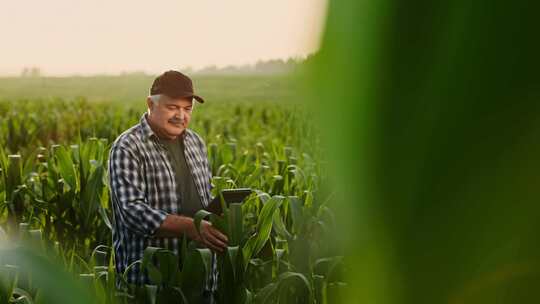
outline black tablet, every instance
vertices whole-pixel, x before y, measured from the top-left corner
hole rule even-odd
[[[225,189],[221,191],[221,193],[227,206],[232,203],[240,203],[253,192],[250,188],[239,188],[237,189]],[[206,209],[206,210],[219,215],[222,213],[222,209],[220,199],[221,201],[221,196],[217,195],[210,203]]]

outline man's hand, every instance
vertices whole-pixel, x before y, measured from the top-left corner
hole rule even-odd
[[[200,224],[200,234],[196,229],[193,218],[177,215],[169,215],[157,230],[155,234],[156,237],[177,237],[185,233],[189,238],[202,244],[214,251],[219,252],[223,252],[227,246],[228,240],[226,236],[217,229],[209,222],[203,219]]]
[[[211,250],[219,252],[223,252],[227,246],[228,240],[226,236],[217,229],[213,227],[211,223],[203,219],[200,224],[200,234],[196,229],[195,225],[192,223],[192,229],[187,230],[187,236],[192,239],[204,245]]]

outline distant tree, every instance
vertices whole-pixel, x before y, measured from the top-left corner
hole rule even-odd
[[[207,74],[253,74],[251,73],[260,74],[274,74],[287,73],[298,68],[304,64],[306,60],[310,58],[313,55],[311,54],[306,57],[292,57],[285,59],[258,60],[255,64],[235,65],[229,65],[219,68],[215,65],[211,65],[194,72],[194,73]]]
[[[21,73],[21,77],[42,77],[41,70],[39,67],[24,67]]]

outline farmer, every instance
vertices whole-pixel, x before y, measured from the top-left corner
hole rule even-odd
[[[217,253],[223,251],[228,241],[226,236],[212,226],[210,222],[203,220],[200,227],[200,233],[195,229],[193,217],[197,211],[207,206],[211,200],[211,177],[205,144],[198,134],[188,128],[194,106],[194,100],[203,103],[203,98],[194,94],[192,82],[189,77],[177,71],[167,71],[154,80],[147,101],[147,112],[143,114],[138,123],[120,135],[114,142],[111,148],[109,158],[109,179],[113,209],[113,243],[115,251],[116,271],[121,275],[130,264],[142,258],[144,249],[148,246],[167,248],[179,255],[182,234]],[[128,282],[139,285],[150,283],[147,274],[136,264],[127,274]],[[213,273],[207,279],[205,294],[209,300],[217,285],[214,254]]]

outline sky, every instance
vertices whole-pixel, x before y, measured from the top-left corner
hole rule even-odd
[[[0,75],[19,75],[24,67],[39,67],[43,74],[51,76],[109,74],[138,71],[157,73],[170,68],[192,67],[198,69],[211,65],[218,66],[252,64],[259,60],[307,56],[318,49],[326,12],[326,0],[153,0],[149,1],[131,0],[0,0]]]

